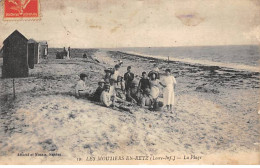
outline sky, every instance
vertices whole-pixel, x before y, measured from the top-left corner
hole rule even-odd
[[[233,45],[254,44],[260,44],[260,0],[157,0],[40,0],[40,7],[41,19],[38,21],[8,21],[0,20],[0,47],[7,36],[17,29],[28,38],[32,38],[36,40],[47,40],[50,47],[66,47],[70,46],[74,48],[102,48],[125,47],[160,47],[183,46]],[[2,3],[0,9],[3,10]],[[2,17],[4,12],[0,12]]]

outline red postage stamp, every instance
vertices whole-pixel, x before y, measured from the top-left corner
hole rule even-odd
[[[4,19],[7,20],[15,20],[34,19],[38,19],[39,17],[39,8],[40,8],[39,4],[39,0],[4,0]]]

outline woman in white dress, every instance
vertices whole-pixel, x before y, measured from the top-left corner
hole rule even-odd
[[[163,78],[160,83],[164,88],[163,93],[164,104],[167,108],[167,110],[172,112],[174,103],[174,93],[175,87],[177,83],[174,77],[175,76],[172,76],[170,72],[171,72],[170,69],[166,69],[165,72],[166,72],[166,76],[164,77]]]

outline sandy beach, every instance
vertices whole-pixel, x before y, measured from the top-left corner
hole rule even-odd
[[[16,97],[13,101],[13,92],[12,79],[1,79],[1,96],[0,159],[2,163],[7,164],[12,162],[29,164],[38,163],[46,164],[51,163],[66,164],[64,163],[83,164],[104,163],[104,161],[88,162],[90,161],[78,162],[75,159],[96,156],[157,156],[174,155],[182,159],[171,161],[164,160],[144,161],[140,163],[152,164],[158,163],[165,164],[259,164],[259,135],[260,131],[259,116],[259,72],[252,72],[220,67],[186,63],[175,61],[168,61],[114,51],[91,49],[73,49],[71,53],[73,59],[67,60],[55,60],[55,49],[50,49],[49,58],[36,65],[34,69],[30,69],[30,77],[15,79]],[[122,74],[126,72],[126,67],[130,65],[138,80],[143,71],[149,72],[152,68],[154,63],[158,63],[161,74],[167,68],[171,68],[174,76],[177,80],[175,114],[162,111],[155,112],[135,107],[131,108],[132,113],[104,107],[85,99],[75,99],[74,94],[74,87],[79,78],[79,74],[83,72],[89,76],[86,84],[92,93],[96,88],[98,81],[103,77],[105,68],[113,67],[119,59],[123,61],[123,65],[120,70]],[[47,156],[34,156],[34,158],[23,156],[18,156],[18,153],[36,153],[49,155]],[[184,155],[188,156],[193,155],[200,156],[202,159],[184,160]],[[100,63],[87,58],[81,58],[84,52],[96,58]],[[112,164],[119,164],[123,162],[119,160],[106,162]],[[124,161],[124,163],[139,163],[136,159],[131,162]],[[50,156],[49,153],[56,154],[62,156]]]

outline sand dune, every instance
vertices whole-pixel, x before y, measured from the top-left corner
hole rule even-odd
[[[102,156],[153,155],[157,156],[168,155],[175,155],[179,156],[195,154],[202,157],[202,161],[186,162],[182,160],[174,162],[161,161],[160,163],[174,164],[187,163],[185,164],[200,163],[215,164],[219,163],[232,164],[253,164],[260,162],[256,159],[239,160],[235,154],[233,159],[233,154],[242,153],[246,157],[255,157],[259,152],[259,135],[258,94],[259,75],[244,76],[239,74],[251,74],[246,72],[229,71],[237,78],[222,82],[212,80],[221,78],[217,77],[207,78],[211,73],[203,69],[177,63],[168,64],[160,61],[159,67],[162,72],[166,67],[171,67],[174,71],[178,84],[176,92],[176,104],[175,108],[177,115],[163,111],[154,112],[136,107],[132,109],[132,113],[104,107],[83,99],[76,99],[73,95],[73,90],[76,82],[79,78],[78,73],[85,72],[89,77],[87,84],[90,92],[95,90],[97,83],[101,78],[105,67],[112,67],[118,59],[122,59],[124,63],[121,71],[125,72],[127,66],[131,65],[135,74],[140,76],[142,71],[149,71],[155,61],[150,59],[126,55],[115,52],[96,51],[95,56],[100,62],[99,64],[87,59],[80,58],[82,50],[74,50],[75,57],[70,60],[56,60],[51,58],[37,65],[30,72],[30,78],[15,79],[17,96],[16,100],[12,100],[12,86],[11,79],[1,79],[1,103],[0,156],[4,163],[25,163],[29,164],[36,163],[70,163],[77,164],[76,157]],[[32,158],[17,156],[21,152],[25,153],[54,154],[59,154],[62,156],[41,156]],[[214,154],[220,158],[225,154],[232,160],[218,159],[210,161],[206,158],[214,158]],[[220,69],[218,74],[229,73]],[[223,79],[230,78],[222,74]],[[115,165],[120,162],[108,162]],[[91,162],[84,162],[84,164],[91,164]]]

